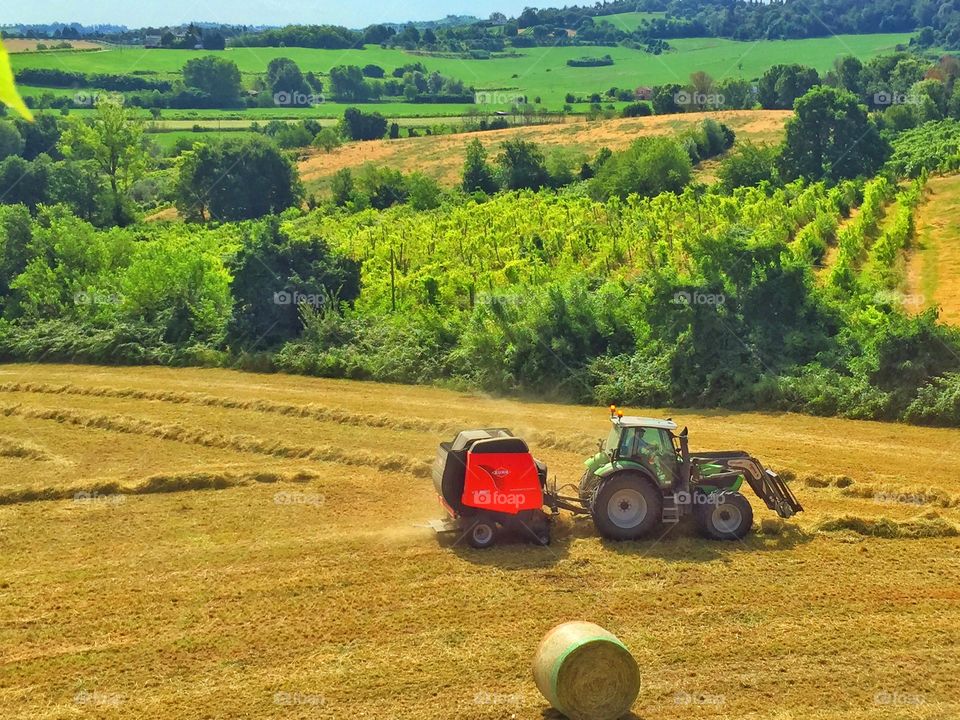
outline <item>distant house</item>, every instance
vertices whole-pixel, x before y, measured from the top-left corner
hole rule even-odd
[[[653,88],[649,87],[642,86],[635,89],[635,96],[637,100],[651,100],[653,96]]]
[[[159,35],[149,35],[145,37],[144,44],[144,48],[151,49],[161,48],[162,44],[162,37]]]

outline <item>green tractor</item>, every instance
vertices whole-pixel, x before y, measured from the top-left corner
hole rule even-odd
[[[611,406],[611,430],[596,454],[585,462],[586,470],[578,484],[579,497],[564,497],[552,492],[547,492],[546,501],[556,513],[561,508],[578,513],[590,513],[600,535],[615,540],[633,540],[649,536],[659,526],[678,523],[683,516],[692,514],[698,528],[709,539],[728,540],[744,538],[752,526],[753,509],[741,490],[745,482],[765,504],[784,519],[804,510],[784,481],[744,451],[702,452],[692,455],[689,449],[687,428],[678,433],[674,421],[640,417],[625,417]]]

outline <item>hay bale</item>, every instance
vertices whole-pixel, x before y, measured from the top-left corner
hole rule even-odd
[[[602,627],[588,622],[575,621],[561,624],[549,631],[541,642],[534,659],[533,671],[537,686],[552,706],[572,720],[616,720],[628,712],[638,696],[640,685],[640,674],[636,661],[620,640]]]

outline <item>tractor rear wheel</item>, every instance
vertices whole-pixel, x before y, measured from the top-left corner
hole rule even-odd
[[[477,515],[466,520],[465,524],[466,530],[465,536],[468,544],[475,549],[485,549],[490,547],[496,543],[496,523],[491,519],[483,515]]]
[[[753,511],[749,502],[741,493],[717,493],[715,498],[709,495],[699,497],[701,501],[695,507],[695,515],[698,527],[704,536],[712,539],[723,540],[739,540],[746,536],[752,527],[753,519]]]
[[[648,534],[662,521],[662,493],[650,480],[638,473],[622,473],[608,479],[601,485],[596,494],[592,509],[594,524],[601,535],[611,540],[636,540]]]

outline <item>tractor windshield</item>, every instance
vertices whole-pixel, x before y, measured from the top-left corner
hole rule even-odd
[[[619,444],[621,431],[619,427],[616,426],[612,427],[603,447],[604,451],[609,453],[617,450]]]

